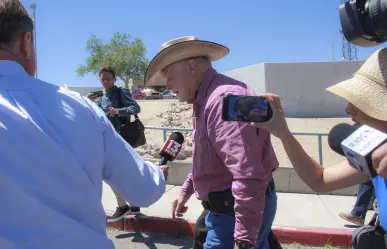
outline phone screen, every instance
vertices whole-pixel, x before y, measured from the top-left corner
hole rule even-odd
[[[272,111],[270,106],[268,102],[263,98],[255,96],[245,96],[229,95],[225,97],[223,105],[223,120],[228,121],[256,122],[265,122],[269,120],[272,115]]]

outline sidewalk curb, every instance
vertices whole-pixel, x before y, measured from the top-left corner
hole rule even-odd
[[[338,247],[351,249],[351,242],[352,234],[350,230],[341,229],[325,228],[284,227],[280,226],[273,226],[272,229],[281,244],[290,244],[295,242],[307,246],[324,246],[327,244]],[[196,222],[191,220],[179,219],[174,220],[170,218],[148,216],[140,216],[135,219],[125,218],[119,221],[111,223],[106,223],[106,227],[131,232],[159,233],[189,236],[193,237],[195,230]],[[113,214],[109,212],[106,212],[107,217]]]

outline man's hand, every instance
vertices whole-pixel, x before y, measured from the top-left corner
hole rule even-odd
[[[108,115],[112,116],[112,117],[119,114],[119,112],[116,108],[110,107],[108,109]]]
[[[93,100],[97,98],[97,96],[93,93],[89,93],[86,97],[90,99],[91,100]]]
[[[163,172],[165,181],[167,181],[168,175],[169,166],[160,166],[160,168],[162,171]]]
[[[188,209],[187,205],[186,207],[185,205],[189,198],[181,196],[180,198],[173,201],[172,205],[172,216],[174,220],[177,217],[182,217],[184,213],[186,213]]]
[[[374,151],[372,154],[372,163],[373,167],[376,171],[379,176],[380,174],[383,178],[387,179],[387,143],[385,143]]]

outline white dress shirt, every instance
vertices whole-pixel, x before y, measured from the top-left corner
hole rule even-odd
[[[20,64],[10,61],[0,60],[0,249],[16,248],[57,249],[112,249],[115,245],[106,237],[105,214],[101,201],[103,180],[119,192],[127,201],[136,206],[146,207],[157,201],[165,192],[165,180],[160,168],[145,161],[116,132],[102,111],[93,103],[79,94],[42,81],[29,76]]]

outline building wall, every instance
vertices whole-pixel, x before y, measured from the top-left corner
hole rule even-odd
[[[69,90],[77,92],[84,96],[85,96],[89,93],[94,91],[98,91],[104,89],[101,87],[68,87]]]
[[[342,61],[340,62],[320,62],[298,63],[265,63],[265,72],[266,88],[267,92],[271,92],[279,95],[284,108],[285,115],[288,117],[347,117],[344,108],[347,103],[345,100],[325,90],[327,87],[352,77],[352,76],[362,64],[362,61]]]
[[[228,76],[244,82],[254,89],[257,94],[265,92],[271,92],[279,95],[284,108],[285,114],[288,117],[310,118],[315,117],[346,117],[345,109],[346,101],[325,90],[327,87],[351,77],[363,63],[363,61],[342,61],[338,62],[316,62],[294,63],[263,63],[233,70],[223,73]]]
[[[265,79],[265,65],[263,62],[262,64],[258,64],[225,72],[222,73],[222,74],[235,79],[239,81],[243,82],[252,87],[257,94],[266,92]]]

